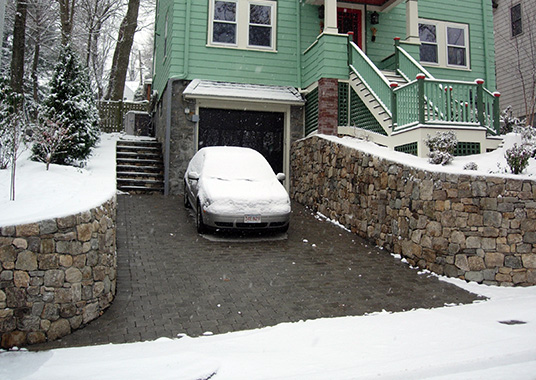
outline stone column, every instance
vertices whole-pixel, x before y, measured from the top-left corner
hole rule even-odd
[[[338,131],[338,80],[331,78],[320,78],[318,86],[318,105],[319,109],[318,116],[318,134],[336,135]]]

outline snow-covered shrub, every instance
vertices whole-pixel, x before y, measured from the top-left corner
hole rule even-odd
[[[506,151],[505,156],[508,165],[510,169],[513,174],[520,174],[528,165],[529,158],[531,157],[532,153],[527,147],[514,144],[514,146]]]
[[[505,134],[516,131],[517,127],[523,126],[525,123],[513,115],[513,110],[511,104],[502,112],[500,116],[501,124],[500,134]]]
[[[463,168],[465,170],[472,170],[474,171],[478,170],[478,165],[474,162],[469,162],[465,164]]]
[[[59,58],[50,83],[50,94],[45,100],[41,116],[48,120],[53,120],[59,126],[67,128],[68,139],[64,139],[50,158],[50,162],[61,164],[75,164],[88,158],[92,149],[99,140],[98,112],[91,89],[89,77],[87,71],[82,65],[74,49],[68,45],[62,47]],[[43,161],[47,162],[47,153],[40,144],[34,144],[32,150],[34,158]]]
[[[455,149],[458,143],[456,135],[453,131],[448,131],[444,132],[437,132],[435,136],[432,137],[428,135],[428,137],[425,141],[426,146],[430,149],[429,157],[429,162],[433,164],[438,164],[445,165],[452,161]]]
[[[69,134],[69,129],[51,120],[44,120],[38,119],[32,135],[35,149],[37,149],[44,155],[37,158],[46,164],[46,170],[49,170],[49,166],[53,158],[62,152],[61,149],[74,137]]]

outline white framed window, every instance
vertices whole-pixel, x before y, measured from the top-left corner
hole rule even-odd
[[[208,45],[211,46],[259,50],[276,51],[276,46],[275,40],[276,32],[277,2],[273,0],[210,0],[209,15]]]
[[[421,20],[419,22],[419,36],[421,44],[420,49],[420,60],[422,64],[443,67],[469,69],[469,32],[468,25],[432,20]]]

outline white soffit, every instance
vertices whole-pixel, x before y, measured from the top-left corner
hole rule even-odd
[[[272,103],[296,105],[304,105],[305,101],[297,90],[293,87],[245,84],[222,82],[194,79],[187,87],[182,95],[187,99],[215,99],[228,100]]]

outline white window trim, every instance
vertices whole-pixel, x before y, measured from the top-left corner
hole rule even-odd
[[[436,43],[438,47],[438,63],[436,63],[421,61],[420,63],[424,66],[454,69],[465,70],[470,70],[470,59],[469,36],[469,26],[466,24],[462,24],[435,20],[419,19],[417,23],[422,24],[436,25]],[[463,29],[464,31],[466,63],[464,66],[449,64],[448,61],[448,49],[447,28],[452,28]]]
[[[217,0],[210,0],[209,7],[207,46],[225,48],[231,48],[243,50],[252,50],[259,51],[276,52],[277,18],[277,1],[257,0],[223,0],[236,3],[236,43],[222,43],[213,41],[214,9],[214,5]],[[272,46],[266,47],[249,44],[249,29],[250,5],[259,5],[271,7],[271,42]]]

